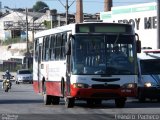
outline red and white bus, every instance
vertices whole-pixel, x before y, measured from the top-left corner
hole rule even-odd
[[[135,34],[134,30],[132,26],[128,24],[106,23],[97,22],[95,23],[90,22],[90,23],[69,24],[69,25],[59,27],[39,32],[35,34],[34,48],[33,67],[33,85],[35,92],[44,94],[44,104],[59,104],[60,98],[64,98],[66,108],[67,107],[74,107],[75,100],[85,100],[88,105],[101,104],[103,100],[114,99],[116,107],[124,107],[127,97],[132,97],[136,96],[137,84],[137,76],[138,72],[137,65],[137,51],[140,47],[140,43]],[[118,52],[114,51],[115,48],[118,48]]]

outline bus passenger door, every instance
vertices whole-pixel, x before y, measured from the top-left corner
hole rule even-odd
[[[37,72],[38,80],[38,86],[39,94],[41,91],[41,81],[40,83],[41,79],[41,62],[42,48],[42,44],[39,44],[38,49],[38,68]]]
[[[65,94],[66,96],[70,96],[70,91],[71,93],[70,88],[70,86],[71,82],[70,84],[71,70],[71,40],[74,39],[70,36],[68,39],[66,45],[67,43],[66,52],[66,87],[65,85],[66,89],[65,87],[66,91],[65,90],[66,93]],[[69,33],[68,34],[69,36]]]

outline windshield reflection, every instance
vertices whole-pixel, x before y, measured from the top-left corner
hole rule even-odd
[[[104,74],[115,75],[122,74],[126,75],[135,74],[135,68],[134,64],[135,60],[133,42],[133,36],[121,35],[110,35],[104,36],[100,35],[90,36],[85,35],[87,36],[76,36],[75,39],[72,44],[73,45],[73,49],[72,54],[73,54],[72,59],[72,73],[75,74],[92,74],[90,75],[97,74]]]

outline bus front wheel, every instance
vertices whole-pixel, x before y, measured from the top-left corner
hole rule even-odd
[[[94,99],[96,100],[92,99],[87,99],[87,106],[89,107],[93,107],[93,105],[101,105],[102,104],[102,100],[100,99]]]
[[[65,97],[65,106],[68,108],[73,108],[74,107],[75,99],[73,98],[69,98]]]
[[[62,77],[61,84],[61,92],[63,98],[65,94],[65,83],[63,78]]]
[[[52,99],[50,95],[44,94],[43,96],[44,104],[46,105],[50,105],[52,101],[51,102]]]
[[[143,94],[143,91],[139,90],[138,94],[138,98],[139,102],[143,103],[144,101],[145,103],[145,98]]]
[[[115,104],[117,108],[123,108],[125,106],[126,98],[118,98],[116,99],[115,100]]]

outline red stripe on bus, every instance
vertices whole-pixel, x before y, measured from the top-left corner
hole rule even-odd
[[[127,89],[123,90],[122,88],[116,89],[100,89],[84,88],[74,88],[72,85],[71,88],[71,96],[81,98],[101,98],[105,99],[115,97],[115,98],[118,97],[135,97],[136,95],[136,89]]]
[[[33,81],[33,88],[36,93],[39,93],[38,81]]]
[[[115,89],[101,89],[85,88],[75,88],[71,85],[70,87],[72,88],[70,89],[71,93],[70,96],[80,98],[100,98],[104,99],[118,97],[135,97],[137,92],[136,93],[136,89],[121,89],[123,88]],[[46,93],[49,95],[57,96],[61,96],[61,84],[60,80],[59,82],[53,82],[50,81],[46,82]],[[34,91],[38,93],[39,91],[38,86],[38,82],[34,81],[33,83]]]
[[[61,96],[61,82],[59,81],[60,82],[54,81],[46,81],[46,92],[48,95]],[[33,81],[33,87],[35,92],[37,93],[42,92],[42,84],[40,81],[40,85],[38,85],[38,81]]]
[[[51,82],[52,81],[46,81],[46,92],[48,95],[61,96],[61,82],[60,81],[56,81],[55,83],[55,81]]]

